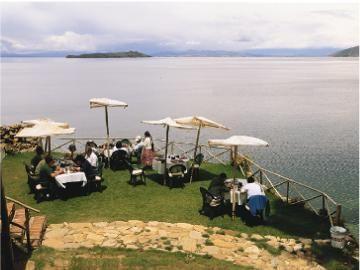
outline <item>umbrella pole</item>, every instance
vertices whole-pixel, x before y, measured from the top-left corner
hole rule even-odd
[[[167,161],[168,145],[169,129],[169,125],[167,125],[166,128],[166,138],[165,155],[164,172],[164,185],[166,185],[167,175]]]
[[[237,156],[238,146],[234,146],[234,154],[233,158],[234,156],[233,163],[233,179],[235,180],[236,169],[237,165],[236,163],[237,159]]]
[[[52,137],[48,136],[48,150],[49,156],[51,153],[51,138]]]
[[[190,179],[190,183],[192,183],[193,176],[194,172],[194,164],[197,153],[197,151],[199,140],[200,133],[201,127],[201,123],[198,128],[197,137],[195,147],[194,154],[193,163],[191,175]]]
[[[108,164],[110,167],[110,156],[109,141],[109,132],[108,117],[108,106],[105,106],[105,118],[106,122],[107,138],[107,146],[108,160]]]

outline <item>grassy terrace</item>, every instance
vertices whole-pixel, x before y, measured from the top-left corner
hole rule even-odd
[[[153,172],[147,171],[148,177],[146,186],[140,185],[134,187],[128,184],[129,176],[128,171],[118,171],[104,170],[104,185],[106,189],[101,193],[95,192],[87,196],[72,197],[65,201],[58,199],[51,201],[46,201],[36,204],[32,194],[28,194],[27,178],[23,162],[29,162],[32,156],[31,152],[7,157],[3,160],[2,170],[6,195],[23,202],[40,210],[42,214],[47,215],[49,223],[75,222],[89,222],[137,219],[147,221],[153,220],[169,222],[183,222],[208,226],[214,226],[249,233],[269,234],[284,237],[302,237],[317,238],[328,237],[328,224],[320,221],[317,216],[308,211],[301,208],[293,208],[285,207],[279,200],[271,199],[271,218],[267,225],[248,227],[239,219],[232,221],[230,216],[220,217],[210,220],[206,217],[199,215],[198,211],[202,203],[199,187],[207,187],[211,179],[223,171],[231,176],[231,167],[218,164],[204,164],[200,173],[201,181],[196,181],[191,184],[187,184],[184,189],[178,188],[170,189],[160,184],[161,178]]]

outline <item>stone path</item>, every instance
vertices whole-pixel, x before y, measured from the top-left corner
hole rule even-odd
[[[126,221],[90,223],[72,223],[52,224],[47,228],[43,245],[57,249],[69,249],[83,247],[91,248],[95,246],[108,247],[122,247],[132,249],[141,249],[145,250],[154,249],[172,252],[183,252],[204,255],[210,255],[217,259],[230,261],[240,265],[249,265],[259,269],[289,269],[294,270],[319,269],[325,269],[314,261],[309,253],[312,241],[311,239],[282,239],[272,236],[249,235],[221,229],[216,227],[210,228],[199,225],[193,225],[185,223],[170,223],[153,221],[145,222],[134,220]],[[268,250],[275,251],[275,255],[270,254]]]

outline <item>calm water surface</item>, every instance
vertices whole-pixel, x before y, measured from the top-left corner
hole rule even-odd
[[[242,149],[265,167],[326,191],[344,206],[345,217],[350,224],[358,225],[358,163],[358,98],[359,80],[358,59],[350,58],[163,58],[129,59],[102,59],[16,58],[2,59],[1,104],[2,123],[7,124],[40,117],[48,117],[58,121],[66,121],[77,128],[77,136],[104,136],[104,111],[100,109],[89,109],[88,100],[93,97],[108,97],[125,101],[130,105],[127,109],[110,109],[111,136],[133,137],[148,129],[158,138],[164,136],[164,130],[159,127],[141,125],[140,120],[155,120],[166,116],[177,117],[192,115],[202,115],[220,122],[231,128],[229,132],[205,129],[200,139],[205,143],[208,138],[225,138],[231,135],[246,135],[258,137],[270,142],[270,148]],[[195,132],[171,130],[172,139],[194,141]]]

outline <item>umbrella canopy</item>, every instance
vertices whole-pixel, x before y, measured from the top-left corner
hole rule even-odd
[[[94,98],[90,99],[90,108],[105,107],[103,106],[114,107],[124,107],[124,108],[128,106],[129,105],[124,102],[120,101],[106,98]]]
[[[192,126],[204,128],[203,127],[219,128],[227,130],[229,130],[228,128],[221,124],[214,121],[201,116],[191,116],[189,117],[184,117],[175,119],[176,122],[180,124],[190,125]]]
[[[108,158],[110,162],[109,136],[110,137],[109,129],[108,116],[108,107],[121,107],[125,108],[129,105],[127,103],[120,101],[107,98],[93,98],[89,100],[90,104],[90,108],[95,108],[104,107],[105,109],[105,119],[106,123],[107,139],[107,144]]]
[[[55,122],[49,119],[38,119],[34,120],[29,120],[21,122],[27,126],[16,134],[16,137],[42,137],[40,138],[46,137],[47,141],[46,142],[45,149],[48,145],[48,152],[51,153],[51,146],[50,137],[56,135],[61,135],[72,134],[75,132],[75,128],[70,128],[68,123],[63,123]]]
[[[70,128],[68,123],[63,123],[55,122],[49,119],[41,119],[37,120],[31,120],[23,121],[21,122],[27,126],[16,134],[16,137],[46,137],[55,135],[59,135],[72,134],[75,132],[75,128]]]
[[[254,137],[246,136],[232,136],[227,139],[219,139],[209,140],[208,142],[210,146],[218,146],[233,147],[234,155],[234,160],[233,165],[234,163],[234,169],[233,171],[235,180],[236,164],[238,146],[263,146],[268,147],[269,143],[263,140]]]
[[[208,141],[209,145],[220,146],[269,146],[269,144],[265,141],[254,137],[246,136],[232,136],[226,139],[220,139],[210,140]]]
[[[166,118],[158,120],[150,121],[142,121],[142,123],[150,124],[155,125],[161,125],[164,127],[166,127],[166,138],[165,155],[165,160],[166,158],[167,158],[168,148],[169,128],[172,127],[183,129],[193,129],[193,127],[180,124],[179,125],[176,121],[169,117],[166,117]],[[165,186],[166,182],[166,177],[167,177],[166,173],[166,169],[167,165],[166,160],[165,161],[165,166],[164,183]]]
[[[212,128],[218,128],[226,130],[230,130],[228,128],[221,124],[214,121],[201,116],[190,116],[188,117],[178,118],[174,120],[178,123],[193,126],[198,128],[194,152],[194,156],[193,160],[195,161],[196,156],[197,154],[197,150],[199,141],[200,133],[201,128],[211,127]],[[192,181],[194,169],[194,166],[193,165],[190,180],[190,184]]]

